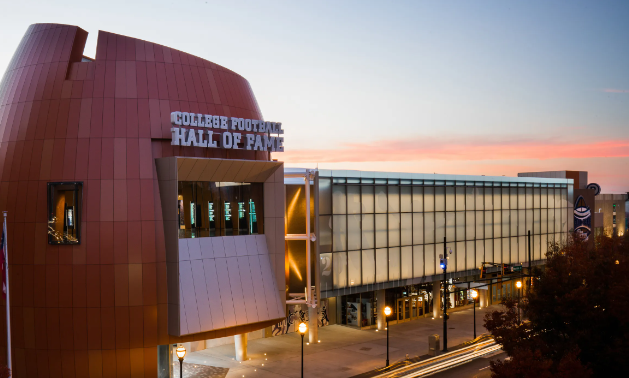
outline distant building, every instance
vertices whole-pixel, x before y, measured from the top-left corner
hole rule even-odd
[[[595,235],[599,235],[603,233],[608,236],[616,235],[621,236],[623,235],[626,229],[626,216],[625,211],[627,194],[600,194],[595,197],[595,209],[596,207],[594,230]]]
[[[601,194],[601,189],[599,185],[594,183],[588,183],[588,172],[584,171],[548,171],[546,172],[530,172],[517,174],[521,177],[567,178],[574,179],[574,230],[587,236],[593,233],[597,236],[603,233],[608,236],[615,235],[622,236],[627,229],[627,212],[629,211],[628,194]]]

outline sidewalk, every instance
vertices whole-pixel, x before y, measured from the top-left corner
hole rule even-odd
[[[304,377],[344,378],[360,374],[384,366],[386,358],[386,331],[367,330],[363,331],[339,325],[333,325],[318,329],[321,342],[314,345],[304,345]],[[223,369],[213,369],[214,374],[204,373],[187,377],[234,378],[238,377],[273,378],[300,377],[301,359],[301,337],[296,332],[282,336],[252,340],[248,344],[248,356],[251,360],[240,363],[234,360],[234,345],[230,344],[187,354],[185,363],[211,366]],[[442,319],[423,318],[389,327],[390,364],[405,359],[407,354],[410,359],[428,353],[428,336],[434,334],[442,335],[443,327]],[[451,313],[448,323],[448,345],[452,347],[472,339],[473,333],[473,313],[471,309]],[[476,319],[477,335],[484,333],[483,318],[485,312],[500,309],[499,304],[480,310],[476,308]]]

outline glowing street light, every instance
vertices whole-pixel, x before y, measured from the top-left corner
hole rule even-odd
[[[475,290],[471,290],[471,295],[473,299],[473,303],[474,327],[474,339],[476,339],[476,324],[475,315],[476,299],[478,296],[478,292]]]
[[[179,345],[176,350],[176,353],[180,363],[180,378],[182,378],[183,377],[182,366],[184,358],[186,354],[186,349],[183,345]]]
[[[305,322],[301,322],[298,327],[298,330],[301,335],[301,378],[303,378],[304,374],[303,373],[303,358],[304,344],[303,346],[304,340],[304,336],[308,329],[307,325]]]
[[[384,313],[386,321],[387,339],[387,350],[386,367],[390,366],[389,365],[389,335],[388,318],[392,313],[392,309],[388,306],[386,306],[384,310]]]
[[[521,293],[522,284],[521,280],[516,282],[516,286],[519,290],[518,291],[518,323],[521,323],[520,311],[520,307]]]

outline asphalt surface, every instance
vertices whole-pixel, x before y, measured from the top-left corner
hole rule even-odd
[[[488,357],[480,358],[467,363],[430,376],[436,378],[487,378],[491,377],[491,371],[489,367],[489,362],[492,360],[503,359],[507,357],[506,353],[502,352],[502,353]]]

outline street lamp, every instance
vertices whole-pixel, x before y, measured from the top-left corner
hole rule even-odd
[[[476,339],[476,326],[475,315],[476,299],[478,295],[478,292],[475,290],[471,290],[471,295],[473,299],[473,303],[474,325],[474,339]]]
[[[304,336],[307,331],[308,328],[306,323],[302,321],[299,325],[298,330],[301,335],[301,378],[303,378],[304,374],[303,373],[303,358],[304,344],[303,346],[304,340]]]
[[[448,317],[447,312],[447,297],[448,293],[447,282],[447,275],[448,253],[446,250],[446,237],[444,237],[444,254],[439,254],[440,262],[440,268],[443,269],[443,353],[447,352],[447,321]],[[452,251],[450,247],[449,252],[452,255]]]
[[[183,345],[179,345],[176,350],[176,353],[180,363],[180,378],[182,378],[183,377],[182,366],[184,358],[186,354],[186,349]]]
[[[392,309],[388,306],[386,306],[384,310],[384,313],[386,321],[387,339],[387,350],[386,367],[390,366],[389,365],[389,335],[388,322],[388,318],[391,314],[392,313]]]
[[[518,324],[522,323],[521,322],[520,313],[520,308],[521,292],[522,284],[521,280],[516,282],[516,286],[519,290],[518,291]]]

